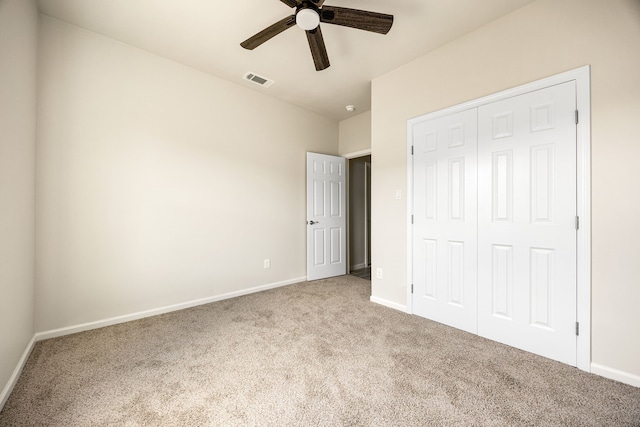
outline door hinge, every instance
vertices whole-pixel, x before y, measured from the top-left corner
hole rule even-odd
[[[414,291],[414,286],[415,285],[411,284],[411,292],[413,295]]]
[[[576,322],[575,328],[576,336],[579,336],[579,322]]]
[[[411,224],[414,224],[414,215],[411,215]]]
[[[580,224],[579,216],[576,216],[575,219],[575,229],[578,230],[579,230]]]
[[[577,110],[575,110],[575,123],[578,124],[579,122],[579,111]]]
[[[411,155],[414,155],[414,146],[411,146]]]

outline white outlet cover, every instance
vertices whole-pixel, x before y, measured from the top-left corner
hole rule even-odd
[[[402,196],[402,191],[400,189],[396,189],[398,190],[395,190],[395,198],[396,200],[400,200]]]

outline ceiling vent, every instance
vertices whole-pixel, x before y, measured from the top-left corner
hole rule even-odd
[[[247,80],[264,87],[267,88],[276,83],[272,80],[255,74],[251,72],[247,72],[244,76],[244,79]]]

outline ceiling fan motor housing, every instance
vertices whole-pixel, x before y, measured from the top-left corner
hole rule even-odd
[[[320,16],[316,8],[307,7],[299,9],[296,13],[296,24],[301,28],[306,31],[315,30],[313,29],[317,28],[320,22]]]

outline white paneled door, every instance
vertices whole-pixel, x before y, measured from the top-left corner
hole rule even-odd
[[[307,280],[314,280],[346,274],[346,197],[345,190],[346,182],[345,159],[341,157],[312,153],[307,153]]]
[[[576,366],[576,361],[576,132],[576,89],[573,81],[483,106],[478,109],[478,231],[478,295],[479,335]]]
[[[413,242],[413,270],[414,290],[413,307],[414,313],[451,326],[477,334],[477,225],[476,176],[477,136],[476,109],[466,111],[421,123],[413,127],[414,213]]]
[[[576,177],[576,83],[571,81],[448,115],[412,121],[409,131],[413,146],[413,228],[412,239],[413,313],[516,347],[575,366],[577,362],[576,313],[577,282]]]

